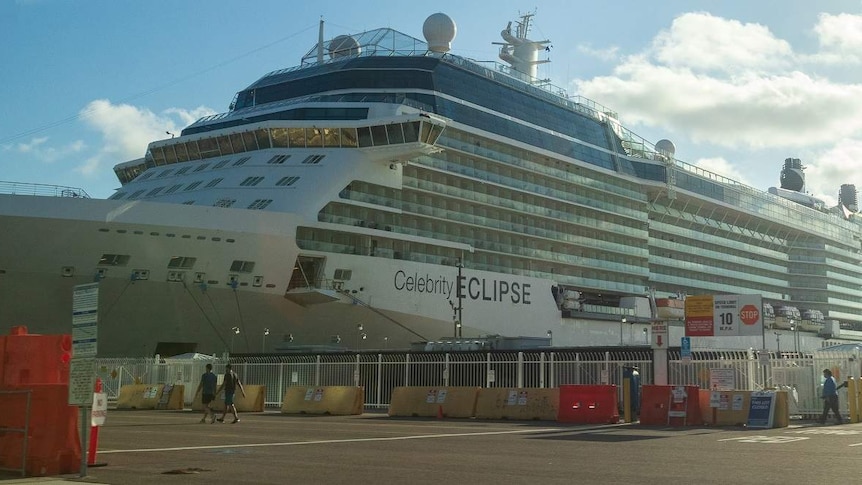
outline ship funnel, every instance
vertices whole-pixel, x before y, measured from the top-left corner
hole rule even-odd
[[[856,188],[854,184],[842,184],[840,187],[839,196],[839,200],[842,205],[853,212],[858,212],[858,197]]]
[[[804,168],[800,159],[796,158],[786,158],[784,164],[784,166],[780,175],[780,180],[781,188],[784,189],[799,192],[804,192],[805,184]]]
[[[451,41],[455,38],[457,31],[455,23],[448,15],[441,13],[435,13],[428,17],[423,24],[423,34],[428,44],[429,50],[438,53],[447,53],[451,48]]]

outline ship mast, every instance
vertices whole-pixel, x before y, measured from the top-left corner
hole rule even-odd
[[[505,43],[495,42],[491,44],[501,45],[499,57],[517,71],[526,74],[533,79],[537,78],[537,65],[548,62],[548,60],[538,60],[538,52],[544,50],[549,50],[550,40],[535,41],[528,38],[532,19],[535,13],[527,13],[520,16],[520,20],[515,22],[516,27],[513,33],[512,22],[508,23],[507,27],[500,33]]]

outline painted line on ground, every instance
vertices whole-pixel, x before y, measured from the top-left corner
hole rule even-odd
[[[277,446],[292,446],[322,444],[353,443],[408,440],[442,438],[480,436],[514,434],[537,433],[560,431],[560,428],[543,428],[539,429],[481,432],[473,433],[452,433],[432,435],[418,435],[394,437],[366,438],[323,440],[296,442],[259,443],[226,445],[191,446],[185,447],[174,447],[139,449],[105,450],[99,450],[98,454],[138,453],[218,449],[235,448],[247,448]]]

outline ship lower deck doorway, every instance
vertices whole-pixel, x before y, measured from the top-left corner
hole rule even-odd
[[[296,261],[288,286],[287,291],[299,288],[323,288],[323,276],[324,258],[305,256],[299,256]]]

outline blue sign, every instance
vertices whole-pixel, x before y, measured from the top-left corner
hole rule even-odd
[[[681,358],[684,360],[691,360],[691,337],[681,337]]]
[[[770,391],[752,392],[750,398],[750,402],[747,425],[750,428],[772,428],[773,424],[775,405],[775,393]]]

